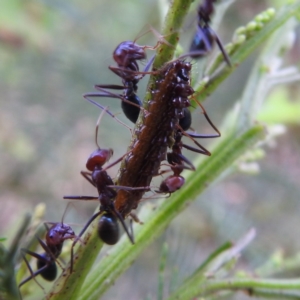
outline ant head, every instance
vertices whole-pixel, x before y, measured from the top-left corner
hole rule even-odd
[[[132,63],[136,62],[135,61],[135,60],[139,60],[146,59],[146,54],[144,48],[132,41],[124,41],[117,46],[113,53],[113,57],[119,67],[131,67]]]
[[[64,223],[63,221],[66,213],[70,205],[74,205],[70,202],[69,202],[66,207],[64,212],[62,216],[61,222],[46,222],[44,223],[47,229],[46,238],[45,236],[46,244],[52,246],[56,246],[63,243],[66,239],[72,239],[76,237],[76,236],[73,230],[69,225]],[[52,226],[50,228],[46,225],[48,224]]]
[[[109,161],[109,160],[113,154],[113,150],[111,149],[102,149],[98,148],[100,149],[95,150],[89,157],[86,164],[86,168],[90,171],[94,171],[96,167],[100,167],[101,168],[105,163]]]
[[[182,187],[185,182],[185,179],[181,176],[172,175],[168,177],[161,183],[159,191],[161,193],[172,193],[176,191]]]
[[[74,232],[70,226],[61,222],[57,222],[59,223],[53,223],[53,224],[49,230],[47,231],[46,238],[46,244],[48,245],[52,245],[52,246],[61,244],[67,239],[71,239],[77,236],[75,234]]]
[[[109,245],[113,245],[117,243],[119,239],[119,235],[120,235],[118,222],[117,218],[114,214],[109,212],[105,212],[100,218],[99,220],[98,227],[98,235],[101,240],[105,243]]]

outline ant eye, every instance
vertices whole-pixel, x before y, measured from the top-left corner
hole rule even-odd
[[[46,255],[44,255],[45,259],[41,258],[37,260],[37,268],[40,269],[44,268],[42,272],[40,273],[42,277],[46,280],[51,281],[55,280],[55,279],[57,275],[57,267],[55,261],[51,262],[49,261],[49,257]]]

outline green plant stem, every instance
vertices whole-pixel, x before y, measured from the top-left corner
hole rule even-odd
[[[212,253],[210,255],[199,267],[195,270],[194,275],[201,274],[206,270],[207,266],[219,256],[219,255],[232,247],[232,243],[230,242],[226,242],[220,247]]]
[[[153,71],[163,66],[167,62],[173,59],[174,54],[179,40],[180,31],[185,17],[189,10],[189,8],[193,0],[174,0],[171,4],[165,19],[165,23],[162,32],[164,38],[167,43],[163,43],[159,46],[157,50],[155,59],[153,63]]]
[[[249,297],[256,297],[259,299],[269,299],[288,300],[298,300],[300,299],[300,295],[296,293],[285,291],[278,292],[278,291],[274,292],[266,290],[265,290],[256,289],[251,291],[251,295],[248,291],[242,290],[241,292],[249,294]],[[235,291],[231,291],[227,290],[225,291],[219,292],[215,294],[207,296],[205,299],[208,300],[220,300],[224,299],[229,300],[227,299],[232,299],[234,296]]]
[[[257,297],[260,299],[264,298],[265,299],[270,299],[289,300],[299,300],[300,298],[300,294],[288,292],[286,291],[272,291],[266,290],[254,289],[253,291],[252,289],[250,296],[253,297]]]
[[[269,259],[264,265],[260,267],[255,270],[255,274],[260,277],[273,276],[277,274],[289,272],[290,273],[298,271],[300,267],[300,253],[299,253],[294,256],[295,257],[286,258],[281,255],[280,255],[279,259],[276,254]]]
[[[283,296],[283,290],[289,290],[289,296],[292,289],[293,290],[300,290],[300,279],[265,279],[243,278],[232,278],[230,279],[215,280],[213,279],[206,279],[197,283],[193,282],[189,287],[182,290],[178,293],[174,293],[168,300],[173,300],[177,299],[186,300],[194,298],[192,297],[202,296],[204,297],[216,292],[230,290],[243,290],[247,292],[251,295],[257,290],[264,289],[268,289],[268,292],[274,296]]]

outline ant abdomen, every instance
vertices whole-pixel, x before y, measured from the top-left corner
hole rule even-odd
[[[140,112],[140,108],[136,106],[132,105],[130,105],[127,103],[123,101],[122,100],[121,107],[125,115],[131,122],[136,123],[137,120]],[[130,101],[132,103],[137,105],[142,106],[142,102],[141,101],[137,95],[133,93],[133,94],[128,97],[126,97],[126,100]]]
[[[197,59],[197,58],[201,58],[205,56],[211,52],[216,42],[228,66],[231,66],[230,60],[218,36],[214,30],[210,26],[211,16],[214,12],[214,4],[215,0],[203,0],[202,4],[198,8],[198,24],[196,32],[192,40],[190,48],[190,57]]]
[[[44,254],[40,254],[41,258],[45,258],[43,259],[38,259],[37,262],[37,269],[39,270],[43,268],[44,268],[40,273],[40,274],[45,280],[50,281],[54,281],[57,275],[57,266],[54,260],[50,262],[51,259],[47,253],[42,253]]]
[[[190,110],[188,108],[184,108],[183,111],[184,116],[183,117],[179,119],[179,124],[183,131],[186,131],[191,127],[192,119]]]
[[[105,243],[109,245],[113,245],[117,243],[119,239],[120,235],[118,221],[117,217],[112,213],[106,212],[100,217],[98,225],[98,235],[101,240]]]
[[[202,30],[202,35],[196,33],[193,39],[190,47],[190,51],[192,52],[196,52],[195,54],[191,55],[193,58],[200,58],[204,56],[211,50],[207,48],[207,45],[213,45],[216,38],[216,34],[212,31],[210,27],[204,27],[200,30]],[[203,54],[201,54],[201,51],[203,51]],[[197,51],[199,52],[197,55]]]

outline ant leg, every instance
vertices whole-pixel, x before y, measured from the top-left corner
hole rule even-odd
[[[164,44],[169,46],[173,48],[175,47],[171,44],[164,38],[165,36],[161,35],[155,28],[150,25],[149,26],[150,29],[143,34],[145,34],[149,32],[151,32],[155,35],[154,36],[158,38],[158,40],[155,46],[148,46],[146,45],[141,48],[146,49],[155,50],[159,45]],[[170,35],[174,33],[175,32],[173,32],[169,34]]]
[[[36,253],[26,249],[22,248],[21,250],[21,254],[26,264],[31,275],[25,279],[19,284],[19,288],[30,280],[33,279],[40,287],[43,291],[45,291],[41,284],[37,281],[35,277],[43,272],[48,267],[51,262],[44,257]],[[25,255],[24,256],[24,252],[36,258],[45,262],[46,263],[45,266],[34,272],[33,271]]]
[[[210,28],[212,27],[207,26],[201,27],[203,26],[199,26],[198,25],[196,34],[202,37],[198,39],[201,40],[202,38],[205,45],[206,53],[207,54],[212,51],[212,46],[213,40],[214,40],[216,35],[214,31]],[[210,35],[211,39],[212,40],[209,40],[208,35]],[[205,30],[207,30],[207,34],[205,34]]]
[[[121,161],[122,161],[122,160],[130,151],[126,153],[119,158],[117,160],[110,164],[106,167],[102,169],[102,171],[106,171],[108,169],[112,167]]]
[[[165,169],[166,170],[162,170],[157,174],[153,176],[161,176],[167,173],[172,172],[172,170],[168,169],[169,170]],[[169,164],[161,164],[160,168],[162,166],[166,166],[171,167],[171,165]]]
[[[51,251],[51,250],[47,244],[42,240],[38,237],[36,235],[36,237],[38,240],[43,249],[44,249],[45,253],[47,253],[52,259],[54,263],[56,260],[59,266],[60,266],[62,270],[63,268],[62,266],[57,260],[57,257],[60,253],[59,252],[57,256]]]
[[[148,62],[146,66],[147,67],[145,67],[143,72],[148,72],[148,71],[150,67],[153,63],[156,56],[156,53],[155,56],[154,54]],[[144,77],[146,74],[143,76]]]
[[[218,134],[213,135],[209,134],[196,134],[192,132],[185,132],[186,134],[192,138],[197,139],[197,138],[201,139],[210,138],[216,138],[221,136]]]
[[[216,135],[211,135],[211,137],[220,137],[221,135],[220,131],[218,129],[213,123],[210,119],[205,109],[200,102],[196,99],[195,98],[195,102],[199,105],[202,110],[202,112],[204,115],[206,119],[211,126],[217,133]]]
[[[181,160],[185,162],[189,167],[182,165],[179,164],[178,166],[178,163],[176,168],[184,167],[182,168],[190,170],[195,171],[195,168],[193,164],[183,155],[178,153],[178,154],[175,155]],[[173,166],[171,165],[171,169],[173,167],[173,168],[177,165]]]
[[[148,191],[150,190],[150,186],[144,187],[130,187],[126,186],[114,185],[109,185],[106,187],[114,188],[119,190],[119,189],[128,191],[143,190]]]
[[[103,110],[106,110],[107,113],[119,123],[130,130],[131,132],[131,128],[124,123],[120,120],[113,114],[109,111],[105,109],[105,107],[96,102],[89,98],[87,97],[93,97],[97,96],[97,93],[93,94],[87,94],[83,95],[84,99],[88,101],[98,107]]]
[[[204,27],[198,26],[196,34],[194,37],[195,40],[197,34],[200,41],[202,39],[206,49],[206,54],[207,54],[212,51],[213,40],[215,40],[228,66],[230,67],[232,66],[230,60],[230,59],[219,38],[217,34],[211,27],[207,25],[207,26]],[[191,51],[192,54],[202,56],[202,54],[201,53],[197,54],[197,51]],[[203,56],[205,55],[204,53]],[[192,55],[190,56],[193,57]]]
[[[138,108],[144,111],[146,110],[141,106],[128,100],[122,95],[116,94],[106,90],[99,85],[95,86],[95,88],[103,93],[93,93],[85,94],[83,97],[92,103],[96,104],[90,99],[86,97],[102,97],[113,98],[117,98],[121,100],[123,102],[129,104]],[[110,113],[109,113],[112,117],[116,118],[115,116]],[[99,107],[104,110],[104,108],[103,106]],[[125,88],[124,86],[123,89]],[[109,112],[108,110],[107,112]]]
[[[192,151],[197,153],[206,155],[210,156],[211,154],[206,148],[196,141],[193,137],[193,135],[191,135],[186,132],[182,131],[182,134],[192,140],[200,149],[197,149],[188,145],[181,143],[181,146]],[[204,136],[200,135],[198,135],[202,137]],[[184,155],[183,158],[185,158]]]
[[[73,271],[73,267],[74,251],[74,247],[76,244],[80,239],[89,226],[102,212],[100,211],[96,213],[90,218],[81,231],[77,236],[73,243],[71,247],[71,254],[70,271],[70,275]]]
[[[144,75],[151,74],[149,75],[156,74],[158,73],[154,71],[144,71],[132,70],[120,67],[110,66],[109,65],[109,69],[113,72],[118,76],[122,78],[123,78],[128,76],[129,78],[132,74],[133,79],[137,79],[139,80],[145,76],[141,76],[140,78],[137,78],[137,75]]]
[[[200,102],[196,99],[193,100],[199,105],[202,110],[202,112],[204,116],[213,129],[215,130],[216,134],[199,134],[191,132],[186,132],[182,130],[182,134],[190,138],[194,141],[195,138],[216,138],[221,136],[221,134],[217,127],[216,127],[210,119],[204,108]]]
[[[124,86],[110,84],[104,85],[106,84],[101,85],[103,84],[100,85],[96,84],[98,85],[94,85],[95,89],[97,89],[98,91],[98,89],[102,91],[102,89],[108,89],[119,90],[123,90],[124,88]]]
[[[68,196],[64,196],[63,199],[76,200],[88,200],[86,201],[93,200],[99,200],[99,196],[75,196],[69,195],[71,196],[66,195]]]
[[[82,171],[80,172],[83,177],[94,186],[96,187],[96,186],[92,180],[91,178],[92,174],[88,172],[84,171]]]
[[[204,147],[195,141],[197,145],[200,149],[195,148],[185,144],[182,144],[182,148],[183,147],[189,150],[197,153],[202,154],[209,156],[211,156],[211,153]]]
[[[132,212],[129,213],[129,214],[133,221],[142,225],[145,224],[141,221],[140,220],[136,214]]]
[[[137,89],[137,82],[144,76],[141,76],[138,80],[135,75],[131,80],[127,81],[124,81],[123,79],[124,85],[122,88],[124,90],[122,95],[118,94],[115,94],[103,88],[108,86],[104,85],[105,86],[99,85],[95,86],[96,89],[102,92],[103,93],[98,93],[99,96],[107,97],[118,98],[121,100],[121,106],[124,113],[127,118],[135,124],[141,109],[144,113],[145,111],[146,110],[142,107],[142,103],[140,99],[137,95],[136,93]],[[112,85],[107,87],[111,88],[117,87]],[[122,87],[117,86],[118,88]]]
[[[131,243],[133,244],[135,243],[134,240],[133,231],[131,234],[129,231],[124,220],[124,219],[120,213],[115,209],[114,204],[111,208],[112,211],[117,217],[121,223]]]
[[[216,42],[220,50],[221,51],[224,58],[224,59],[229,67],[232,67],[232,63],[231,65],[230,59],[220,40],[217,34],[215,32],[215,36]]]

